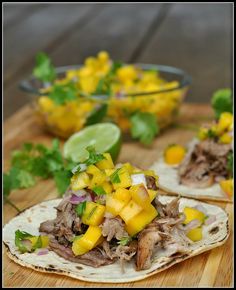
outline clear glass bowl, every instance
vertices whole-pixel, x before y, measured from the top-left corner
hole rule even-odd
[[[140,92],[133,94],[128,94],[120,96],[110,96],[112,97],[100,96],[80,97],[75,101],[71,101],[62,105],[55,105],[46,95],[41,93],[42,83],[31,76],[20,83],[20,88],[29,94],[36,113],[39,117],[40,121],[44,123],[48,131],[59,137],[67,138],[72,134],[82,129],[87,123],[89,116],[101,107],[102,104],[107,104],[107,114],[103,121],[108,121],[116,123],[124,133],[128,133],[130,129],[130,125],[129,116],[136,111],[147,112],[155,114],[157,118],[158,124],[162,129],[174,122],[178,114],[180,106],[184,99],[191,83],[191,78],[187,73],[180,69],[173,67],[161,65],[143,64],[134,64],[138,67],[145,71],[153,70],[158,71],[160,77],[169,82],[178,81],[174,87],[165,88],[157,91],[145,92]],[[81,65],[67,66],[56,68],[57,79],[61,79],[65,77],[66,71],[80,69]]]

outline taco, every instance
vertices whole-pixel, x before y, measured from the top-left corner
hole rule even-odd
[[[207,124],[200,128],[198,138],[195,138],[189,143],[185,155],[183,147],[176,144],[169,145],[163,153],[161,158],[151,166],[151,169],[158,173],[159,179],[159,188],[167,193],[174,194],[180,194],[181,196],[190,197],[201,199],[228,201],[232,200],[233,190],[233,155],[232,136],[233,118],[231,113],[222,113],[218,122],[214,122],[212,125]]]
[[[114,166],[109,155],[104,153],[104,159],[93,156],[91,165],[87,162],[80,164],[73,170],[74,174],[71,180],[71,186],[67,191],[62,199],[45,201],[26,210],[11,220],[3,229],[4,241],[9,257],[21,265],[43,272],[51,272],[68,276],[85,281],[115,283],[129,282],[143,279],[166,269],[177,263],[223,244],[229,236],[228,215],[219,207],[191,199],[177,197],[161,196],[157,195],[157,177],[153,171],[147,171],[136,168],[127,163]]]

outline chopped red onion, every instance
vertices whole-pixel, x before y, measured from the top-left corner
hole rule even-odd
[[[211,215],[205,220],[205,224],[208,225],[209,225],[216,221],[216,216],[215,215]]]
[[[70,203],[74,204],[78,204],[86,200],[86,195],[80,196],[73,194],[72,195],[70,198]]]
[[[201,222],[197,219],[195,219],[191,221],[184,227],[185,228],[183,229],[187,232],[191,230],[200,226],[201,224]]]
[[[49,250],[46,248],[41,248],[39,250],[38,248],[35,252],[38,256],[39,254],[39,256],[48,254]]]
[[[143,184],[147,189],[146,178],[145,180],[145,175],[141,173],[137,174],[133,174],[131,175],[132,185],[134,185]]]
[[[206,210],[201,204],[197,204],[197,205],[193,207],[198,210],[199,211],[200,211],[206,215],[207,215],[207,211]]]

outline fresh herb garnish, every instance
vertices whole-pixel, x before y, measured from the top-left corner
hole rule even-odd
[[[211,102],[213,109],[214,109],[216,118],[219,119],[220,115],[224,112],[228,112],[232,113],[233,111],[233,104],[232,93],[231,89],[227,88],[225,89],[221,89],[216,91],[213,95]]]
[[[108,105],[107,104],[103,104],[99,106],[100,107],[94,109],[88,117],[86,121],[86,126],[101,122],[105,116],[107,112]]]
[[[93,146],[89,146],[85,149],[89,152],[89,156],[88,158],[84,163],[88,166],[96,163],[106,158],[101,154],[100,153],[96,153],[96,151],[94,147]]]
[[[32,235],[28,233],[23,231],[18,230],[16,231],[15,232],[15,244],[18,248],[21,253],[24,253],[29,251],[29,249],[28,249],[23,245],[22,241],[25,240],[30,237],[34,237]]]
[[[105,195],[106,193],[102,186],[97,186],[92,189],[95,194],[98,195]]]
[[[137,112],[130,116],[131,126],[131,134],[133,138],[136,138],[140,140],[142,144],[148,145],[152,142],[154,138],[159,132],[159,126],[158,126],[156,117],[154,114],[146,112]]]
[[[56,77],[55,69],[54,68],[49,57],[44,53],[43,52],[39,52],[36,57],[36,65],[33,71],[33,75],[38,79],[44,82],[52,82]]]
[[[227,156],[227,168],[231,176],[233,175],[233,152],[229,152]]]
[[[80,203],[76,206],[75,210],[78,216],[81,217],[82,216],[84,211],[85,211],[86,207],[86,201]]]
[[[210,128],[207,132],[208,139],[209,138],[213,138],[217,137],[216,132],[211,129]]]
[[[119,240],[121,241],[118,241],[118,244],[124,246],[128,244],[132,239],[131,237],[123,237]]]
[[[119,168],[115,170],[110,177],[111,182],[114,183],[120,183],[120,181],[119,172],[121,168]]]
[[[97,208],[97,206],[93,207],[93,208],[89,214],[87,218],[88,221],[92,216],[96,210]]]
[[[76,99],[77,97],[77,90],[76,85],[72,82],[68,82],[70,83],[62,84],[54,84],[52,87],[51,91],[48,95],[49,98],[53,100],[54,103],[58,105],[62,105],[69,101],[72,101]]]

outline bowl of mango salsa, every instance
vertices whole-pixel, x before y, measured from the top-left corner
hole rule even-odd
[[[191,83],[191,78],[187,73],[180,69],[173,67],[161,65],[145,64],[126,64],[119,61],[114,61],[106,51],[101,51],[94,57],[87,57],[82,65],[76,65],[54,68],[49,58],[43,53],[39,54],[36,59],[36,66],[31,77],[21,82],[20,87],[33,97],[33,105],[40,119],[49,131],[55,135],[66,139],[74,133],[79,131],[86,126],[101,122],[112,122],[118,125],[121,129],[123,133],[129,133],[132,125],[132,120],[135,114],[152,118],[158,124],[158,128],[163,129],[175,121],[179,111],[180,106],[184,99]]]

